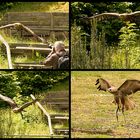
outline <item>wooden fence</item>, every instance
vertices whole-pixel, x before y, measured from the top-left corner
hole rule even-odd
[[[63,91],[59,92],[53,92],[47,93],[45,97],[41,102],[41,104],[45,104],[50,107],[54,109],[67,110],[69,110],[69,93],[66,92],[66,91]]]
[[[59,34],[59,36],[68,36],[69,28],[69,13],[63,12],[52,12],[54,13],[46,12],[10,12],[6,14],[0,22],[0,26],[2,26],[8,24],[15,23],[19,23],[17,22],[24,24],[24,25],[29,27],[32,30],[38,35],[46,36],[50,36],[55,34]],[[21,33],[23,36],[28,35],[26,32],[23,32]],[[12,33],[16,33],[17,32],[13,30]]]

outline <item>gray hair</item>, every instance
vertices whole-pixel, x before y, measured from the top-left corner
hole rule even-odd
[[[65,46],[63,42],[61,41],[57,41],[55,42],[53,47],[54,47],[56,52],[60,50],[64,50],[65,48]]]

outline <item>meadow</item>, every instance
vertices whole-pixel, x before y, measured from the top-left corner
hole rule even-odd
[[[126,123],[125,122],[123,116],[121,112],[119,114],[119,121],[117,122],[115,114],[116,109],[116,105],[112,103],[113,99],[114,99],[113,95],[107,92],[97,90],[95,85],[96,81],[96,79],[101,77],[107,80],[115,86],[119,87],[126,79],[138,79],[139,81],[140,76],[140,72],[138,71],[81,71],[75,72],[77,71],[72,71],[71,76],[71,125],[72,133],[71,131],[72,138],[136,138],[140,137],[140,122],[139,118],[140,110],[140,104],[139,99],[140,101],[140,92],[135,93],[131,98],[135,102],[136,106],[133,111],[131,110],[125,111]]]

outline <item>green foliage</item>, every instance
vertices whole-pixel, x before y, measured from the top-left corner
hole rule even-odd
[[[31,97],[27,96],[24,96],[19,93],[18,93],[14,96],[13,100],[19,105],[25,104],[24,103],[29,101],[30,99],[29,98]]]
[[[0,11],[6,10],[11,8],[14,4],[15,3],[9,2],[1,2],[0,9]]]
[[[7,11],[8,10],[10,9],[19,3],[20,2],[1,2],[0,5],[0,21],[2,17]]]
[[[127,48],[131,47],[134,47],[136,44],[137,36],[138,36],[136,32],[135,33],[136,29],[136,26],[135,28],[136,24],[134,23],[126,22],[126,26],[124,26],[120,29],[121,35],[119,37],[120,40],[119,45],[122,47],[129,47]]]
[[[21,92],[21,89],[19,85],[20,84],[12,74],[0,74],[0,92],[1,94],[9,97],[12,98],[15,96],[16,96],[16,94]],[[7,105],[7,103],[6,102],[2,102],[1,100],[0,105],[1,107]]]
[[[72,32],[71,30],[72,36],[71,38],[72,42],[72,56],[71,54],[72,65],[71,65],[73,69],[122,69],[131,68],[129,69],[136,68],[140,68],[139,61],[139,53],[140,55],[139,45],[140,43],[137,38],[137,35],[132,28],[132,27],[129,29],[122,28],[128,31],[130,35],[122,33],[121,35],[122,39],[121,41],[120,39],[120,43],[121,45],[123,41],[124,45],[123,47],[119,45],[119,46],[115,44],[111,45],[108,45],[106,41],[105,34],[104,30],[103,29],[98,38],[96,35],[96,30],[97,32],[96,23],[92,23],[93,25],[91,31],[91,39],[90,46],[91,50],[89,55],[87,55],[85,47],[86,46],[86,42],[81,38],[82,33],[81,28],[76,26],[77,25],[72,26]],[[133,26],[133,24],[130,24],[130,26]],[[124,44],[124,39],[126,42]],[[129,37],[129,41],[128,39]]]
[[[136,32],[136,24],[134,23],[127,22],[126,25],[127,26],[125,26],[120,29],[121,35],[120,34],[119,39],[120,39],[119,46],[118,46],[120,50],[124,52],[124,57],[125,55],[124,61],[127,68],[134,67],[138,65],[139,63],[139,51],[140,53],[139,49],[138,40],[137,42],[138,38],[138,34]]]
[[[0,92],[1,94],[9,97],[14,99],[17,103],[18,104],[22,104],[27,101],[29,101],[29,99],[28,97],[24,97],[23,99],[23,95],[28,95],[38,93],[38,94],[42,92],[52,88],[55,83],[57,83],[66,78],[69,77],[69,72],[57,71],[16,71],[12,72],[5,72],[0,74]],[[7,105],[7,103],[2,101],[0,101],[0,105],[1,107]]]
[[[16,93],[22,92],[21,91],[21,90],[19,86],[19,84],[20,84],[12,74],[0,74],[0,92],[4,95],[11,97],[14,97]]]
[[[60,71],[27,71],[29,72],[25,71],[16,71],[16,75],[18,79],[20,82],[20,86],[22,90],[22,94],[24,95],[28,95],[33,93],[37,93],[41,92],[50,88],[52,88],[53,84],[62,80],[68,77],[69,75],[69,73],[68,72]]]
[[[22,119],[20,114],[15,114],[11,112],[11,109],[4,110],[0,110],[1,115],[0,118],[0,137],[3,138],[22,137],[26,137],[25,135],[37,134],[39,135],[44,134],[49,135],[49,129],[47,125],[46,126],[47,121],[44,123],[41,116],[41,111],[36,107],[31,106],[28,108],[28,112],[25,112],[23,116],[24,116],[24,119]],[[22,136],[17,136],[20,135]]]

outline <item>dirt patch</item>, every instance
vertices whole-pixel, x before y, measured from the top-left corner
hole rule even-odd
[[[90,129],[86,129],[76,128],[72,128],[71,131],[74,132],[78,132],[90,134],[102,134],[113,135],[114,131],[113,133],[113,130],[109,129],[108,130],[104,130]]]

